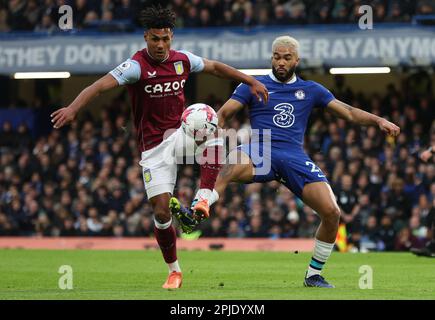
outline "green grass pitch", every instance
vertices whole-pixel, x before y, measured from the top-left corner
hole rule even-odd
[[[212,299],[264,299],[268,300],[299,299],[435,299],[435,259],[416,257],[409,253],[383,253],[349,254],[333,253],[326,265],[323,274],[327,280],[335,285],[336,289],[303,288],[302,281],[311,253],[239,252],[201,251],[181,251],[178,255],[184,276],[182,289],[176,290],[163,290],[161,286],[167,275],[167,268],[158,250],[147,251],[39,250],[1,249],[0,254],[0,299],[175,299],[179,300]],[[73,290],[59,290],[59,278],[63,275],[58,272],[61,265],[70,265],[73,271]],[[359,278],[365,275],[359,272],[361,265],[369,265],[373,271],[373,289],[359,289]]]

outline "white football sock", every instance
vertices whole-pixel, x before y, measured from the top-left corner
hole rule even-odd
[[[194,198],[195,200],[198,199],[207,199],[208,201],[209,206],[210,206],[215,203],[219,199],[219,195],[215,189],[212,190],[203,188],[205,189],[199,189],[196,194]]]
[[[181,269],[179,265],[178,260],[174,261],[176,262],[170,263],[169,264],[168,263],[169,273],[175,272],[173,271],[180,272],[181,272]]]
[[[324,265],[329,257],[334,247],[334,243],[328,243],[315,239],[315,245],[313,255],[310,263],[308,267],[307,275],[306,276],[307,278],[313,275],[320,274]]]

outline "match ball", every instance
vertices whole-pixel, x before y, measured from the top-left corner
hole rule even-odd
[[[207,136],[214,134],[217,129],[218,122],[218,118],[216,113],[214,109],[206,104],[200,103],[196,103],[186,108],[183,113],[181,119],[181,124],[184,132],[187,135],[194,138],[196,140],[203,140]]]

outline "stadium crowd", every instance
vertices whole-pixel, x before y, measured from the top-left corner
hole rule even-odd
[[[60,131],[55,130],[34,140],[24,123],[15,129],[6,121],[0,131],[0,235],[43,236],[103,236],[126,237],[130,236],[153,237],[152,209],[146,199],[128,104],[124,96],[120,96],[103,109],[100,117],[95,118],[88,113],[78,122]],[[409,77],[399,89],[390,84],[384,96],[355,93],[346,86],[343,77],[336,76],[332,92],[340,99],[392,120],[401,127],[402,132],[396,140],[385,137],[376,127],[357,128],[320,110],[314,112],[307,130],[305,146],[312,158],[328,176],[342,211],[341,223],[346,224],[349,243],[365,250],[407,250],[411,247],[421,247],[430,236],[431,217],[435,214],[435,166],[433,162],[423,163],[417,155],[431,143],[435,143],[435,127],[430,78],[420,74]],[[313,237],[319,221],[315,213],[278,182],[274,181],[266,184],[230,185],[225,194],[212,209],[211,218],[200,226],[202,237],[250,238],[255,237],[282,238]],[[199,168],[194,165],[180,165],[175,193],[185,205],[189,204],[199,184]],[[229,123],[232,128],[250,128],[246,112],[241,112]],[[223,102],[210,96],[207,103],[218,109]],[[246,136],[240,135],[240,142],[246,141]]]
[[[171,8],[177,14],[177,28],[188,27],[241,26],[245,27],[300,24],[356,23],[361,14],[358,10],[361,5],[370,4],[373,9],[374,22],[411,22],[413,15],[435,15],[435,0],[305,0],[173,0],[167,1],[131,0],[0,0],[0,32],[23,30],[30,31],[55,32],[59,30],[57,21],[63,13],[59,14],[59,7],[66,4],[71,6],[73,10],[73,21],[75,29],[90,29],[98,27],[100,31],[108,31],[125,30],[125,27],[140,28],[140,9],[147,5],[158,3]]]

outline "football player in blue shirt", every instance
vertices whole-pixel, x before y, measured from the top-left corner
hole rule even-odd
[[[208,199],[208,204],[212,205],[224,191],[229,182],[249,183],[254,182],[280,181],[320,216],[321,222],[315,236],[315,248],[304,281],[304,286],[334,288],[319,274],[333,249],[339,224],[340,211],[333,192],[325,175],[303,150],[304,135],[308,119],[314,107],[322,108],[331,113],[352,123],[365,126],[375,125],[388,135],[397,136],[400,132],[400,128],[387,120],[349,105],[336,99],[331,92],[316,82],[303,80],[294,73],[299,61],[299,44],[297,40],[288,36],[283,36],[275,39],[272,45],[272,73],[256,78],[265,85],[269,92],[269,99],[266,105],[250,93],[249,87],[243,84],[238,86],[231,97],[218,112],[220,128],[224,126],[225,122],[245,106],[249,106],[249,116],[252,129],[259,133],[252,136],[250,143],[239,146],[228,154],[230,161],[225,164],[219,174],[213,193]],[[197,223],[196,215],[181,205],[173,198],[171,208],[184,230],[191,231]],[[270,137],[266,136],[269,129]],[[231,161],[238,158],[238,162]]]

